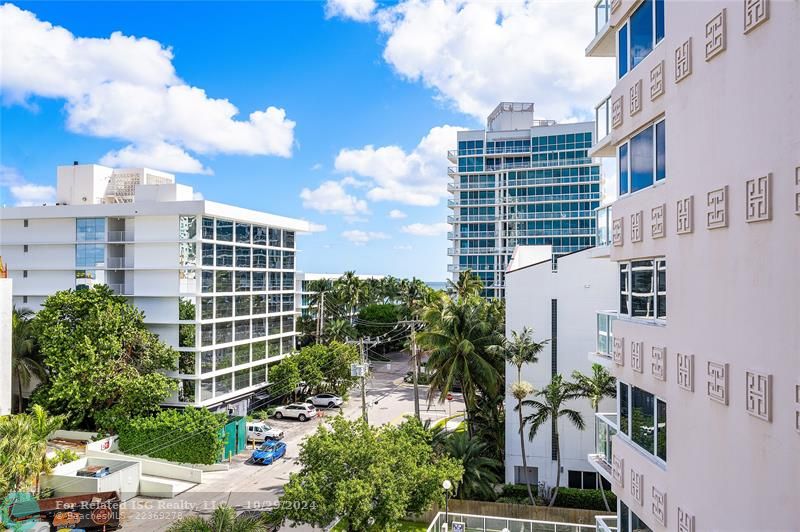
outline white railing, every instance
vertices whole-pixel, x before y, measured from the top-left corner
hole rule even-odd
[[[611,245],[612,206],[607,206],[596,209],[596,246],[601,247]]]
[[[474,531],[493,532],[505,529],[523,532],[595,532],[595,526],[572,523],[518,519],[502,517],[486,516],[449,512],[446,518],[445,512],[438,512],[426,532],[440,532],[446,521],[448,525],[448,530],[452,530],[452,523],[463,523],[466,531]]]
[[[616,532],[617,528],[617,516],[595,516],[596,524],[596,532]]]
[[[448,248],[447,254],[450,256],[459,255],[490,254],[494,254],[498,251],[496,247],[466,247],[464,248]]]
[[[498,200],[494,198],[458,198],[448,200],[448,207],[463,206],[493,205],[498,203]]]
[[[447,233],[447,238],[450,240],[458,239],[481,238],[494,238],[498,235],[497,231],[484,231],[464,232],[460,232],[456,233],[452,231]]]
[[[597,460],[607,475],[611,474],[613,450],[612,445],[613,437],[618,431],[618,413],[595,413],[595,453],[592,457]]]
[[[610,0],[598,0],[594,6],[595,14],[595,35],[599,34],[600,32],[608,22],[610,14]]]
[[[595,108],[595,113],[596,117],[595,124],[595,131],[594,142],[596,144],[610,133],[610,96],[606,96]]]
[[[596,312],[597,318],[596,355],[611,358],[613,349],[613,323],[618,317],[617,311],[600,311]]]

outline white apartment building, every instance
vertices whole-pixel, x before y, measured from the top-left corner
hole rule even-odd
[[[590,457],[598,472],[610,480],[620,503],[616,519],[598,518],[598,529],[676,531],[786,531],[800,528],[798,493],[800,474],[800,188],[800,5],[797,1],[757,0],[685,2],[650,0],[597,2],[597,34],[587,48],[587,56],[616,57],[617,84],[598,108],[598,138],[589,155],[617,159],[620,197],[613,204],[609,258],[618,269],[619,296],[612,313],[599,312],[599,332],[606,340],[592,357],[611,366],[618,380],[617,408],[599,417],[597,453]]]
[[[516,245],[549,245],[557,256],[595,245],[595,211],[599,204],[601,184],[600,163],[586,154],[593,142],[594,124],[590,122],[562,124],[534,118],[534,104],[526,102],[501,102],[488,117],[486,130],[458,131],[457,148],[448,152],[448,160],[457,165],[447,169],[452,181],[447,187],[454,197],[447,203],[454,213],[446,219],[453,229],[447,234],[454,246],[447,251],[453,260],[448,269],[456,280],[460,271],[470,270],[483,280],[485,297],[504,297],[504,273]]]
[[[294,314],[295,234],[310,229],[307,222],[194,198],[192,188],[176,183],[173,175],[145,168],[121,169],[77,164],[57,167],[57,205],[0,208],[0,251],[14,284],[14,305],[36,310],[46,297],[57,291],[106,284],[144,312],[147,327],[180,352],[179,371],[174,375],[180,382],[180,391],[168,404],[206,406],[242,414],[246,411],[251,393],[267,384],[268,366],[294,351],[295,339]]]
[[[587,358],[587,352],[595,350],[596,330],[593,320],[597,308],[611,308],[617,300],[616,281],[616,267],[608,261],[594,258],[594,247],[559,257],[553,270],[551,246],[522,246],[517,248],[506,272],[506,328],[508,337],[526,327],[532,328],[535,341],[549,340],[536,363],[523,365],[521,379],[532,384],[535,390],[542,390],[557,373],[569,381],[574,370],[589,376],[592,372],[591,363]],[[558,422],[562,468],[561,486],[596,489],[598,479],[597,474],[587,459],[587,455],[594,452],[595,440],[594,411],[587,400],[577,400],[566,405],[581,412],[586,424],[585,431],[580,431],[563,417]],[[542,483],[549,487],[555,486],[557,475],[556,449],[552,425],[541,427],[533,440],[528,440],[528,426],[524,431],[528,478],[533,486]],[[526,473],[522,463],[516,402],[511,390],[517,379],[517,368],[507,363],[506,368],[505,483],[525,483]],[[602,411],[614,408],[614,399],[607,399],[599,405]]]
[[[11,414],[12,390],[13,383],[12,374],[12,291],[13,281],[3,277],[3,266],[0,260],[0,416]]]

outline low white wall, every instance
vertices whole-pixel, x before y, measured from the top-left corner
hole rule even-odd
[[[140,490],[140,479],[142,471],[142,465],[134,460],[123,460],[109,453],[101,453],[103,456],[88,456],[56,467],[50,475],[41,475],[41,484],[43,488],[53,488],[55,496],[63,496],[110,491],[116,491],[119,495],[121,501],[126,501],[136,496]],[[105,477],[97,478],[76,476],[77,471],[89,465],[101,465],[108,466],[121,462],[126,462],[128,467],[111,473]]]
[[[135,461],[141,463],[141,474],[150,475],[195,483],[202,483],[203,474],[203,470],[198,467],[174,463],[164,460],[141,456],[131,455],[120,453],[111,453],[87,448],[87,456],[130,461]]]
[[[115,452],[118,448],[118,436],[109,436],[109,437],[88,443],[86,446],[86,451],[111,452]]]
[[[95,438],[99,435],[95,432],[80,431],[62,430],[56,430],[49,436],[48,440],[57,439],[63,439],[85,441],[91,442]]]

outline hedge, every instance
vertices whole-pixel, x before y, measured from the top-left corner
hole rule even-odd
[[[568,508],[577,508],[602,511],[606,511],[606,509],[600,489],[581,489],[561,487],[558,492],[554,506]],[[616,496],[609,490],[605,490],[605,495],[610,508],[616,509]]]
[[[524,484],[503,484],[499,498],[510,499],[523,499],[527,502],[529,498],[526,485]],[[535,498],[538,492],[538,484],[531,484],[531,492]]]
[[[164,410],[153,416],[134,418],[118,430],[120,451],[131,454],[148,456],[181,463],[204,464],[213,464],[219,460],[223,447],[221,431],[226,424],[226,415],[219,413],[212,413],[206,409],[188,408],[184,410],[169,409]]]

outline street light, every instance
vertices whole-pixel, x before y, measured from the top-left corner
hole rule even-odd
[[[452,483],[449,479],[445,479],[442,484],[442,486],[445,491],[446,508],[445,517],[445,523],[448,523],[449,513],[449,501],[450,491],[452,487]]]

